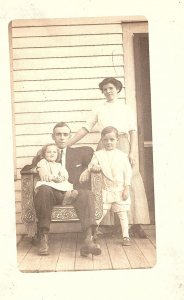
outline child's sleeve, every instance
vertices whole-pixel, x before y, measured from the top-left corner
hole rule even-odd
[[[45,159],[41,159],[37,164],[37,167],[36,168],[39,174],[40,174],[40,171],[45,173],[49,175],[51,175],[50,169],[48,168],[47,161]]]
[[[99,165],[99,162],[95,154],[95,152],[91,160],[91,161],[88,166],[88,167],[89,172],[94,165],[96,165],[94,166]]]

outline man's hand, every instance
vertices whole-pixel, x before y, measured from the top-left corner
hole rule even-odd
[[[84,170],[80,176],[79,181],[81,184],[87,181],[89,181],[90,177],[90,172],[87,168],[86,170]]]

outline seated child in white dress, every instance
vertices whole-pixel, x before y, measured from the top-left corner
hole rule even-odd
[[[103,214],[100,220],[96,221],[99,225],[109,209],[118,214],[120,220],[122,232],[122,244],[129,247],[130,243],[129,233],[128,212],[130,209],[130,200],[129,189],[131,182],[131,177],[132,173],[131,166],[127,154],[123,152],[116,148],[118,140],[118,130],[115,128],[110,126],[103,129],[101,133],[101,137],[104,149],[95,152],[93,157],[88,167],[89,170],[95,172],[102,171],[102,187],[103,209]]]
[[[48,180],[46,181],[41,181],[41,180],[37,182],[35,188],[35,193],[41,185],[46,185],[51,187],[54,189],[61,191],[66,192],[65,194],[64,201],[70,197],[76,197],[79,193],[75,190],[73,190],[73,186],[68,180],[68,173],[66,169],[62,166],[60,162],[57,162],[59,153],[59,151],[58,147],[54,144],[48,144],[44,146],[43,147],[41,151],[41,152],[43,159],[40,160],[37,165],[37,169],[39,174],[43,171],[45,170],[48,175]]]

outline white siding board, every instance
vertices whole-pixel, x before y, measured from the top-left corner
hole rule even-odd
[[[22,27],[17,28],[17,27],[12,29],[12,37],[34,37],[39,36],[37,37],[48,36],[77,35],[92,34],[90,35],[97,34],[105,34],[122,33],[121,27],[117,24],[102,24],[100,25],[96,24],[92,25],[83,25],[65,26],[65,25],[38,27]]]
[[[101,25],[106,24],[121,24],[122,22],[126,23],[126,22],[130,23],[131,22],[147,22],[147,19],[143,16],[140,15],[136,16],[127,16],[107,17],[95,17],[88,18],[90,17],[84,18],[67,18],[45,19],[47,18],[41,19],[30,19],[24,20],[26,19],[20,20],[13,20],[12,23],[12,27],[21,27],[36,26],[34,27],[43,26],[52,26],[67,25],[71,26],[72,25],[76,25],[83,24],[81,25],[92,24],[97,24]]]
[[[14,72],[14,82],[17,81],[26,81],[30,80],[34,81],[39,80],[68,79],[76,79],[81,77],[85,78],[89,77],[89,68],[83,68],[61,69],[57,68],[59,69],[39,70],[22,70],[18,71],[18,70]],[[95,78],[98,74],[101,78],[105,77],[120,76],[124,76],[124,69],[122,66],[116,65],[118,66],[101,67],[95,68],[90,67],[90,78]],[[110,57],[115,61],[116,61],[116,57]],[[122,61],[122,56],[121,59]]]
[[[59,58],[31,59],[27,59],[15,60],[14,63],[14,70],[33,70],[33,69],[37,70],[44,69],[42,70],[49,69],[53,69],[53,68],[57,69],[74,68],[79,68],[77,69],[84,68],[100,67],[113,66],[123,66],[123,60],[121,56],[112,56],[111,55],[107,56],[85,57],[75,57]]]
[[[25,106],[27,105],[26,102],[40,101],[44,101],[69,100],[67,101],[73,100],[100,99],[98,100],[104,99],[104,97],[102,93],[98,88],[98,86],[97,85],[96,89],[88,89],[88,88],[81,90],[77,90],[77,94],[75,90],[67,90],[47,91],[49,90],[41,91],[30,91],[14,92],[14,102],[25,102]],[[120,98],[125,98],[125,89],[121,89],[123,90],[119,93]]]
[[[24,135],[32,133],[35,133],[39,131],[39,134],[43,134],[48,133],[52,134],[53,127],[55,126],[55,122],[51,123],[50,121],[50,123],[36,124],[35,123],[29,124],[25,124],[17,125],[16,128],[16,135]],[[85,121],[77,122],[71,122],[71,121],[67,123],[70,127],[72,132],[75,132],[85,124]],[[96,124],[92,130],[92,132],[94,132],[99,131],[97,126]],[[18,156],[18,151],[17,154]]]
[[[82,121],[90,117],[90,115],[91,111],[79,111],[65,112],[61,111],[63,112],[49,112],[43,113],[37,112],[39,113],[34,113],[16,114],[15,117],[15,124],[20,124],[37,123],[37,124],[41,123],[56,122],[54,123],[61,121],[68,122],[72,120],[75,121]]]
[[[41,145],[41,146],[48,143],[53,142],[52,138],[50,134],[27,134],[29,135],[25,135],[17,136],[16,141],[17,148],[18,146]],[[82,143],[97,143],[97,140],[98,142],[100,138],[100,134],[98,133],[89,133],[88,136],[87,136],[82,139],[81,140]]]
[[[16,103],[15,108],[15,112],[18,113],[25,113],[30,111],[33,112],[46,112],[55,111],[57,112],[62,110],[62,111],[83,110],[90,110],[96,106],[97,105],[99,105],[105,101],[101,100],[81,100],[83,101],[77,100],[78,101],[72,100],[74,101],[59,101],[31,102],[27,102],[26,107],[24,103]]]
[[[101,45],[109,45],[107,44],[114,45],[122,45],[122,34],[101,34],[99,35],[95,35],[91,36],[91,35],[70,36],[42,37],[29,37],[13,38],[12,41],[14,50],[16,48],[31,48],[50,47],[60,47],[71,46],[75,47],[83,45],[83,46],[96,45],[96,44]]]
[[[82,47],[84,46],[72,47],[59,47],[53,48],[55,47],[36,48],[29,48],[17,49],[13,49],[13,58],[16,59],[21,59],[28,58],[26,59],[35,58],[39,59],[42,58],[69,57],[76,57],[87,56],[112,55],[123,55],[123,49],[122,45],[105,45],[107,46],[103,47],[100,45],[94,45],[92,46],[88,46]]]
[[[95,90],[102,78],[98,79],[93,79],[88,78],[90,79],[86,79],[66,80],[55,80],[35,81],[14,82],[14,87],[15,91],[35,91],[56,90],[63,90],[61,89],[68,90],[75,90],[77,96],[77,90],[81,89],[85,89],[88,87],[90,88],[88,89],[95,88]],[[122,82],[125,80],[121,80]]]

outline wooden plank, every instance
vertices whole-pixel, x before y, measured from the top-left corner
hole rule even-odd
[[[111,238],[106,237],[106,241],[109,254],[113,269],[129,269],[131,268],[130,263],[121,244],[121,241],[115,237],[109,237]]]
[[[56,271],[56,267],[58,259],[62,245],[62,234],[49,234],[49,253],[51,253],[47,256],[43,256],[43,257],[40,262],[39,268],[39,272],[47,272]]]
[[[155,248],[156,246],[156,235],[154,230],[152,229],[146,229],[145,231],[149,239],[152,243],[154,246]]]
[[[24,258],[19,266],[20,271],[25,272],[39,272],[40,264],[43,257],[38,254],[38,247],[34,246],[32,246],[29,251]]]
[[[74,270],[75,260],[76,247],[77,239],[77,234],[75,233],[68,233],[64,235],[62,242],[61,252],[60,252],[56,268],[56,271],[70,271]]]
[[[109,45],[107,44],[116,45],[121,45],[122,43],[122,36],[121,32],[116,34],[110,34],[90,35],[72,36],[66,36],[63,38],[62,36],[48,37],[33,37],[13,38],[12,41],[13,48],[28,48],[47,47],[55,47],[76,46],[87,45],[85,46],[94,45]]]
[[[43,145],[48,143],[53,142],[52,138],[50,134],[45,134],[43,135],[39,134],[33,135],[29,134],[31,135],[27,135],[17,136],[16,139],[16,144],[17,146],[22,145],[20,146],[27,145]],[[100,133],[88,133],[88,135],[82,139],[81,138],[81,142],[92,143],[97,143],[100,139]],[[19,167],[19,158],[17,158],[17,167]]]
[[[53,129],[56,123],[55,122],[51,122],[48,124],[49,123],[37,124],[21,124],[16,126],[16,136],[29,134],[31,133],[48,134],[52,134]],[[72,132],[72,134],[76,132],[82,127],[84,126],[85,122],[86,121],[82,121],[80,122],[69,122],[67,123],[70,128]],[[21,149],[19,148],[16,149],[17,156],[22,156],[19,154],[23,152],[20,151],[27,151],[27,149],[23,148],[23,150],[19,150]],[[99,129],[97,125],[95,125],[91,132],[95,132],[100,130]],[[33,150],[32,151],[31,153],[35,154],[39,149],[40,148],[33,148],[35,149],[29,148]],[[28,154],[28,152],[25,153]]]
[[[108,67],[115,66],[113,67],[123,66],[123,60],[122,56],[113,56],[113,61],[111,55],[107,55],[107,56],[75,57],[53,58],[28,59],[14,60],[13,63],[13,70],[30,70],[51,69],[61,69],[60,72],[64,72],[64,69],[71,68],[79,68],[78,71],[80,74],[80,76],[82,76],[82,72],[81,68],[103,67],[108,66]],[[97,73],[98,75],[98,71],[97,69]],[[103,77],[103,74],[102,76],[99,77]],[[67,77],[66,74],[65,77]]]
[[[21,124],[38,123],[36,124],[42,123],[46,123],[50,121],[51,120],[55,123],[59,122],[60,121],[68,122],[72,120],[75,121],[81,121],[79,122],[86,120],[90,117],[91,111],[84,111],[68,112],[64,112],[60,111],[62,112],[52,112],[40,113],[42,112],[34,113],[34,114],[30,112],[31,113],[21,114],[16,114],[15,117],[15,124]]]
[[[53,18],[46,19],[48,18],[42,19],[17,19],[12,21],[12,27],[39,26],[47,26],[70,25],[74,25],[85,24],[83,25],[90,24],[107,24],[111,23],[116,24],[120,24],[123,22],[143,22],[143,21],[147,23],[147,19],[143,16],[116,16],[114,17],[98,17],[70,18],[57,18],[51,19]]]
[[[95,107],[100,105],[105,101],[101,100],[84,100],[82,101],[79,100],[75,101],[53,101],[33,102],[27,102],[25,106],[25,103],[17,103],[15,106],[15,113],[26,113],[28,112],[37,113],[40,111],[45,112],[56,111],[54,112],[63,111],[81,110],[88,110],[95,109]]]
[[[73,35],[92,34],[97,34],[122,33],[122,30],[121,25],[117,24],[105,24],[101,25],[80,25],[76,26],[76,25],[72,26],[72,25],[68,26],[64,26],[64,25],[60,26],[56,26],[38,27],[26,27],[12,28],[12,37],[27,37],[40,36],[38,37],[47,36],[55,36],[59,35],[64,36],[69,35]]]
[[[152,243],[151,243],[149,239],[134,239],[138,247],[145,257],[148,262],[150,267],[153,267],[156,263],[156,250]]]
[[[77,96],[76,94],[76,90],[64,90],[50,91],[46,90],[40,91],[26,91],[18,92],[14,91],[14,102],[41,101],[47,101],[66,100],[76,100],[97,99],[101,100],[101,99],[105,100],[104,96],[98,88],[98,85],[97,85],[95,89],[87,89],[77,90]],[[118,95],[119,98],[125,98],[125,89],[123,88],[121,92]],[[100,83],[100,82],[103,78],[99,80],[98,84]]]
[[[92,46],[88,46],[82,47],[84,46],[72,47],[59,47],[53,48],[55,47],[47,48],[35,48],[13,49],[13,59],[32,58],[37,58],[62,57],[87,56],[108,55],[123,55],[123,49],[122,45],[106,45],[103,47],[98,45],[94,45]]]
[[[21,241],[17,246],[17,263],[19,268],[21,264],[27,254],[30,250],[32,246],[30,242],[30,238],[24,237]]]
[[[75,271],[80,270],[93,270],[93,257],[90,253],[88,257],[82,257],[80,254],[80,248],[82,247],[83,243],[83,239],[82,234],[78,234],[77,245],[76,254],[75,267]]]
[[[14,71],[13,76],[14,83],[16,81],[34,80],[33,81],[39,80],[68,79],[78,79],[82,77],[83,78],[88,78],[90,75],[90,78],[101,77],[103,78],[108,77],[124,76],[124,68],[121,66],[116,66],[100,67],[90,68],[90,74],[88,68],[82,68],[78,69],[77,67],[74,69],[69,69],[71,68],[65,69],[60,69],[36,70],[26,70]],[[113,59],[116,64],[117,57],[118,56],[113,56]],[[122,61],[122,55],[121,57],[120,55],[121,59]],[[112,56],[109,57],[112,59]],[[91,59],[90,57],[89,60]]]
[[[111,259],[110,261],[108,250],[105,239],[102,237],[98,239],[98,242],[100,246],[102,251],[101,255],[97,256],[93,256],[94,271],[95,270],[101,270],[112,269]]]
[[[49,80],[37,81],[14,82],[14,91],[39,91],[52,90],[70,89],[74,89],[77,91],[78,89],[95,88],[97,87],[99,83],[99,79],[77,79],[75,80],[53,80],[47,81]],[[123,80],[121,80],[122,82],[123,84]]]
[[[149,267],[149,263],[148,262],[140,250],[137,246],[133,239],[131,241],[131,246],[123,246],[125,252],[132,268],[147,268]]]
[[[18,245],[23,238],[23,235],[19,234],[17,234],[16,237],[16,244]]]

